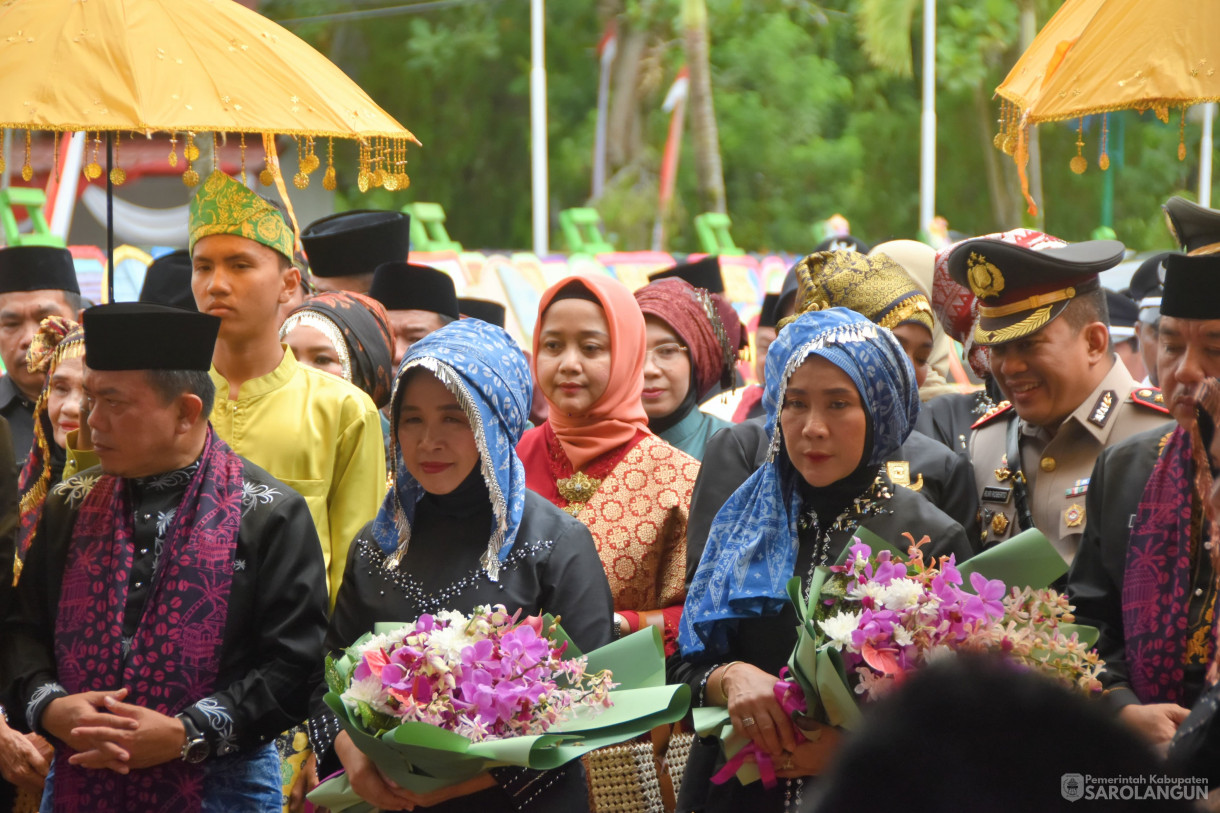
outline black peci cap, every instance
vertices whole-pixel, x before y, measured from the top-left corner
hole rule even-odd
[[[1165,260],[1164,288],[1159,315],[1177,318],[1203,320],[1220,319],[1220,255],[1192,255],[1172,254]]]
[[[373,210],[355,210],[331,215],[309,224],[301,234],[301,242],[308,259],[311,273],[318,278],[355,276],[371,273],[380,265],[387,262],[406,261],[409,255],[410,235],[410,217],[401,212]]]
[[[667,269],[649,275],[648,280],[652,282],[662,279],[674,277],[684,280],[696,288],[702,288],[711,293],[719,293],[723,294],[725,289],[718,256],[711,255],[697,261],[679,264]]]
[[[156,304],[138,303],[116,303],[97,306],[85,310],[83,320],[85,334],[85,364],[93,370],[182,370],[209,371],[221,320],[210,315]]]
[[[504,305],[493,301],[474,298],[458,298],[458,305],[462,317],[474,318],[504,328],[506,321],[506,310]]]
[[[758,327],[775,327],[778,320],[777,308],[781,297],[781,293],[776,292],[766,294],[762,303],[759,314]]]
[[[381,302],[387,310],[421,310],[435,312],[456,319],[461,318],[454,283],[449,275],[435,268],[399,261],[383,263],[375,269],[368,296]]]
[[[177,250],[156,258],[148,267],[138,299],[140,303],[159,304],[189,310],[198,310],[191,287],[192,267],[191,254],[186,250]]]
[[[0,249],[0,294],[41,290],[61,290],[79,294],[80,290],[71,253],[67,249],[47,246],[15,246]]]

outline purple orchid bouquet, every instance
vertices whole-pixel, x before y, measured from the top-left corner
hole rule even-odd
[[[845,672],[853,676],[854,692],[866,701],[882,696],[914,669],[953,653],[998,653],[1016,664],[1042,672],[1089,695],[1101,691],[1098,675],[1104,665],[1093,648],[1081,638],[1065,596],[1049,588],[1009,587],[1000,579],[990,579],[977,570],[970,572],[968,590],[952,556],[926,565],[920,549],[926,539],[909,547],[910,558],[904,562],[885,549],[874,555],[870,546],[859,540],[850,548],[846,563],[832,567],[811,610],[815,646],[839,652]]]
[[[495,767],[514,766],[550,771],[595,749],[624,742],[683,717],[689,706],[689,686],[665,684],[664,645],[652,627],[583,654],[550,615],[523,619],[498,605],[478,607],[469,615],[449,610],[423,616],[410,624],[381,623],[347,649],[326,658],[327,693],[323,699],[352,740],[393,782],[416,792],[427,793],[455,784]],[[352,789],[345,773],[330,777],[308,795],[311,801],[332,811],[372,810]]]
[[[815,723],[850,729],[861,720],[860,703],[878,699],[925,664],[961,653],[996,653],[1021,668],[1033,669],[1091,696],[1101,693],[1098,675],[1105,666],[1094,648],[1098,630],[1075,623],[1067,597],[1046,586],[1067,570],[1062,558],[1041,533],[1030,529],[958,566],[953,556],[926,563],[921,550],[928,538],[916,542],[909,534],[907,555],[862,528],[837,565],[818,567],[806,591],[799,576],[789,581],[788,592],[799,621],[796,647],[774,689],[776,700],[797,724],[798,743]],[[744,784],[760,779],[770,787],[776,773],[768,755],[733,729],[726,709],[710,707],[693,710],[695,728],[700,734],[720,737],[728,762],[713,781],[724,782],[735,774]]]
[[[422,615],[416,622],[370,637],[355,651],[356,665],[346,686],[332,686],[346,706],[353,710],[369,732],[379,734],[408,721],[435,725],[476,742],[515,736],[542,734],[581,705],[594,708],[610,706],[609,692],[614,686],[609,669],[593,674],[586,672],[586,657],[564,658],[569,642],[557,642],[539,634],[539,624],[521,623],[501,605],[477,608],[470,616],[450,611]]]

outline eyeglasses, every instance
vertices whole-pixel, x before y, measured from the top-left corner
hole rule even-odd
[[[646,351],[646,360],[651,360],[657,367],[671,367],[678,362],[684,352],[688,352],[688,348],[677,343],[672,342],[663,344]]]

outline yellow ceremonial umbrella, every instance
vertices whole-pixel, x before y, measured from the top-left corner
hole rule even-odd
[[[1024,168],[1028,160],[1028,129],[1039,124],[1123,110],[1153,110],[1162,121],[1168,121],[1170,109],[1190,106],[1220,99],[1220,3],[1193,0],[1067,0],[1036,37],[995,92],[1004,100],[997,145],[1014,157],[1021,174],[1023,191],[1029,200]],[[1083,138],[1077,137],[1078,155],[1073,161],[1073,171],[1084,172]],[[1103,150],[1101,166],[1105,170],[1109,162]],[[1184,143],[1179,146],[1179,158],[1185,158]]]
[[[406,142],[419,142],[330,61],[291,32],[232,0],[7,0],[0,7],[0,127],[22,130],[126,132],[280,134],[304,138],[355,138],[368,146],[361,156],[361,169],[399,175]]]
[[[215,139],[233,133],[244,146],[247,135],[261,136],[269,161],[261,182],[276,184],[287,202],[273,136],[286,135],[297,138],[299,165],[291,179],[298,188],[309,186],[310,174],[321,166],[315,139],[328,139],[324,187],[335,188],[332,138],[351,139],[360,142],[358,188],[405,189],[410,182],[405,172],[407,142],[419,144],[413,134],[392,118],[334,64],[294,34],[233,0],[4,0],[0,10],[0,127],[25,132],[26,158],[21,175],[30,180],[29,149],[31,131],[105,133],[108,143],[117,142],[107,189],[126,180],[121,165],[122,136],[165,134],[167,163],[178,167],[180,151],[185,184],[198,184],[196,133],[211,133]],[[96,151],[83,173],[91,179],[102,175]]]

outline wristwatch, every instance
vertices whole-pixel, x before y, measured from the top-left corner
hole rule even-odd
[[[202,762],[210,755],[210,745],[199,730],[192,719],[185,713],[179,713],[176,717],[184,725],[186,740],[181,752],[181,760],[190,764],[197,764]]]

